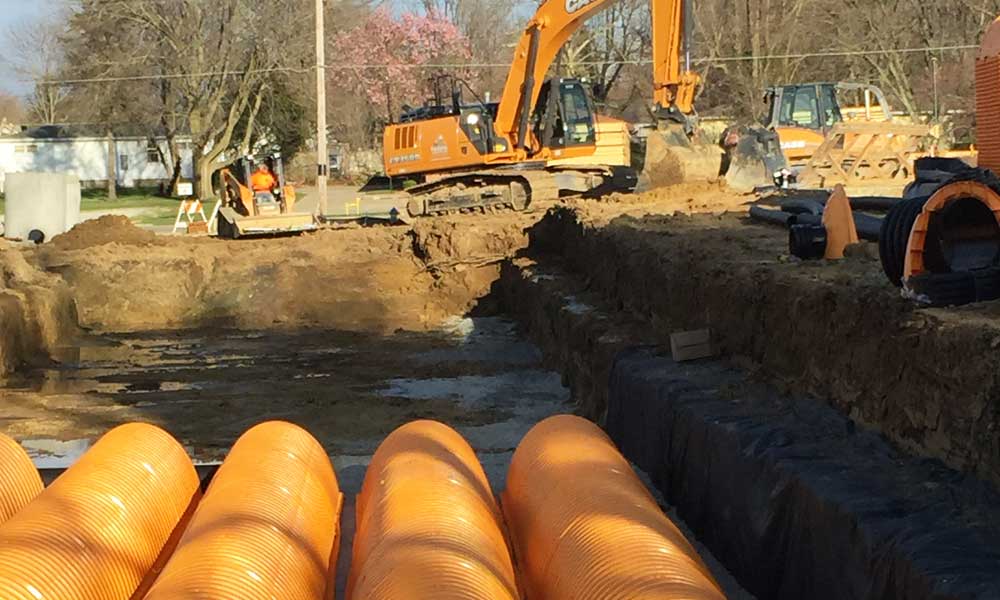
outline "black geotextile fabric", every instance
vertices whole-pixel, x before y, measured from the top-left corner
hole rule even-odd
[[[1000,496],[989,485],[967,478],[936,461],[916,459],[899,454],[878,436],[857,427],[841,414],[818,401],[785,399],[762,385],[748,391],[735,372],[713,362],[681,365],[646,350],[629,350],[618,356],[610,380],[607,430],[626,456],[649,476],[700,539],[758,600],[847,600],[1000,599]]]

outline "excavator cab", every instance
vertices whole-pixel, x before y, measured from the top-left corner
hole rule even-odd
[[[542,86],[533,119],[535,139],[545,148],[560,149],[595,145],[597,136],[596,117],[588,92],[582,82],[576,79],[560,79],[547,80]]]

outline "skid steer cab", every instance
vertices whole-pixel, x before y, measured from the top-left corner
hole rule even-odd
[[[232,239],[290,234],[316,230],[318,226],[316,219],[312,213],[295,212],[296,198],[295,188],[286,182],[281,154],[275,154],[262,157],[245,157],[220,172],[221,204],[218,215],[217,236]]]

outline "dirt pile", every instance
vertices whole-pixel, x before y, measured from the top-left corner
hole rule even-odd
[[[736,215],[675,217],[598,206],[554,211],[532,231],[531,255],[540,263],[556,260],[587,282],[590,291],[647,324],[648,332],[664,344],[673,331],[711,327],[728,356],[781,386],[827,400],[851,418],[879,430],[900,446],[920,455],[938,458],[952,466],[1000,483],[1000,375],[1000,355],[1000,312],[994,303],[955,310],[921,310],[900,298],[898,292],[886,283],[878,263],[865,254],[839,263],[799,262],[787,256],[786,237],[780,229],[752,225]]]
[[[588,200],[571,202],[573,206],[593,209],[597,207],[618,212],[633,207],[645,205],[652,207],[658,212],[668,214],[674,212],[685,214],[706,213],[719,213],[729,211],[740,211],[756,198],[749,195],[736,192],[722,183],[702,182],[692,182],[654,189],[640,194],[614,194],[600,201]]]
[[[61,250],[75,250],[112,243],[136,246],[153,244],[156,240],[156,236],[153,232],[141,229],[133,224],[127,217],[116,215],[106,215],[97,219],[85,221],[77,225],[68,232],[53,238],[51,244]]]
[[[22,365],[44,361],[50,358],[55,350],[77,332],[77,321],[75,305],[69,287],[58,277],[41,271],[27,262],[21,250],[7,246],[0,250],[0,336],[4,342],[0,344],[0,377],[5,375]]]

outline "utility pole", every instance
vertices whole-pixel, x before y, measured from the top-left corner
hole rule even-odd
[[[322,217],[328,213],[328,182],[329,160],[327,145],[327,125],[325,43],[325,27],[324,0],[315,0],[316,6],[316,63],[317,97],[317,183],[319,197],[316,212]]]
[[[939,61],[936,56],[932,56],[933,78],[933,94],[934,96],[933,117],[936,124],[940,119],[939,85]]]

